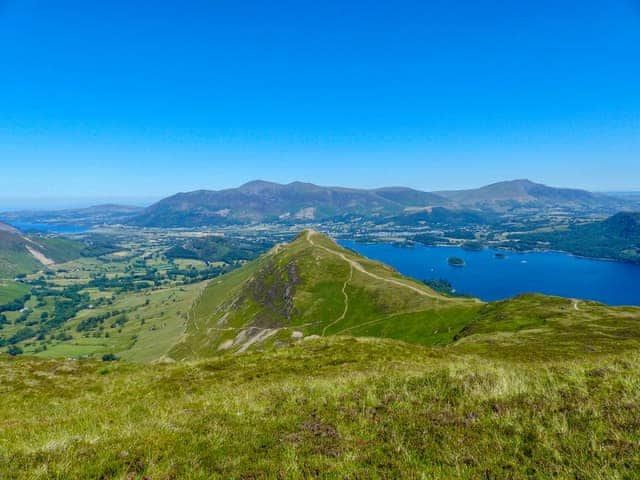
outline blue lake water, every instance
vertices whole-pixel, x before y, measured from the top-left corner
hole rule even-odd
[[[590,299],[613,305],[640,305],[640,265],[580,258],[568,254],[553,252],[516,253],[499,251],[507,256],[503,260],[495,257],[496,250],[487,249],[479,252],[468,251],[458,247],[439,247],[417,246],[409,248],[396,247],[390,244],[367,244],[344,240],[339,242],[343,246],[370,258],[389,264],[403,274],[420,280],[442,278],[448,280],[458,292],[475,296],[488,301],[502,299],[523,293],[535,292],[574,298]],[[461,257],[467,264],[463,267],[450,267],[447,261],[450,256]]]
[[[45,232],[64,233],[70,234],[71,233],[80,233],[89,230],[89,227],[67,224],[62,225],[41,223],[19,222],[9,222],[12,226],[26,233],[33,231]]]

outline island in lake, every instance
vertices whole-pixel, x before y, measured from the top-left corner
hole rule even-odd
[[[462,258],[454,256],[450,256],[452,257],[448,257],[448,264],[451,266],[457,267],[461,267],[465,266],[465,262]]]

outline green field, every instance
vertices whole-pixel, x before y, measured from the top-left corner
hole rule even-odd
[[[4,304],[9,303],[17,299],[22,297],[29,292],[30,289],[29,286],[20,283],[7,280],[0,280],[0,305]]]
[[[120,359],[141,362],[150,362],[162,358],[184,333],[192,305],[206,284],[206,280],[225,271],[230,266],[220,262],[214,265],[197,260],[175,260],[164,258],[164,252],[175,240],[163,240],[132,235],[125,238],[92,235],[89,240],[77,241],[59,237],[38,237],[39,247],[61,261],[26,275],[21,283],[0,279],[0,307],[22,299],[27,295],[25,303],[4,310],[0,330],[0,351],[9,351],[46,358],[58,358],[114,355]],[[107,252],[98,256],[83,256],[89,252]]]

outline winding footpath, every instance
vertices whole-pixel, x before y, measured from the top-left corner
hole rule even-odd
[[[385,278],[366,270],[361,264],[354,260],[349,258],[342,253],[317,244],[313,240],[312,236],[317,233],[310,230],[306,231],[306,237],[310,244],[315,247],[320,248],[331,254],[336,255],[349,264],[354,269],[377,280],[397,285],[411,290],[420,295],[441,299],[448,299],[445,297],[436,296],[427,291],[395,279]]]
[[[348,284],[351,280],[353,275],[353,265],[350,265],[350,270],[348,278],[345,281],[342,288],[342,292],[345,300],[345,304],[344,309],[341,315],[336,319],[324,327],[322,332],[322,336],[326,336],[327,329],[338,323],[344,319],[347,313],[349,305],[349,298],[346,289]]]

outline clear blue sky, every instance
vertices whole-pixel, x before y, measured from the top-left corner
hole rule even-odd
[[[282,182],[298,180],[353,186],[406,185],[427,190],[471,187],[499,180],[525,177],[548,184],[603,190],[640,188],[640,0],[554,1],[315,1],[70,1],[0,0],[0,207],[11,199],[59,198],[158,197],[178,191],[234,186],[257,177]]]

